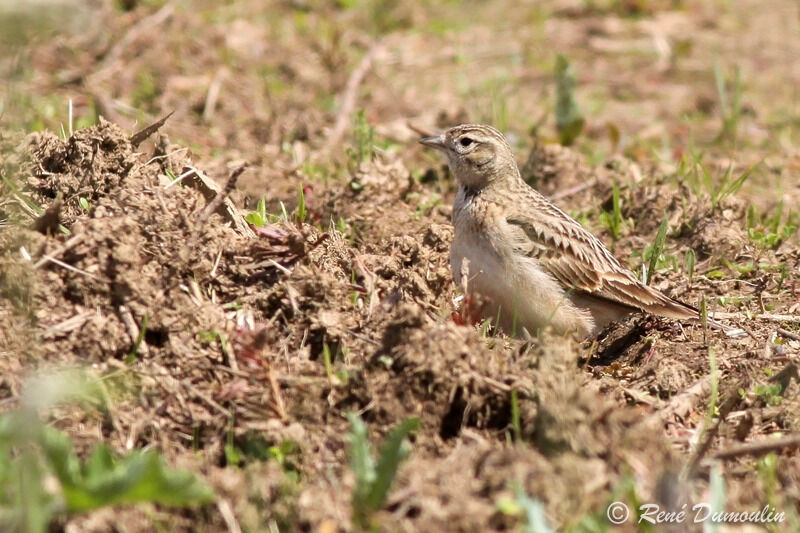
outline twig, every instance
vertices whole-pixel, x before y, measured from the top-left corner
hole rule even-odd
[[[752,320],[761,320],[775,322],[800,322],[800,315],[778,314],[761,314],[752,316]],[[709,316],[715,319],[721,319],[725,320],[730,319],[743,318],[742,313],[720,312],[716,312],[712,313],[709,313]]]
[[[41,259],[47,259],[47,261],[51,262],[66,269],[85,276],[96,280],[100,280],[100,278],[88,272],[68,264],[58,259],[51,257],[46,256]]]
[[[706,376],[696,382],[691,386],[682,392],[672,397],[664,408],[652,414],[646,419],[646,423],[663,423],[670,417],[674,415],[683,416],[693,408],[698,399],[709,392],[711,381],[710,376]]]
[[[270,365],[266,370],[268,381],[269,381],[277,413],[282,420],[286,420],[287,417],[284,402],[280,390],[280,386],[274,375],[272,367]]]
[[[730,448],[716,453],[714,457],[718,459],[732,459],[743,455],[760,456],[773,451],[781,450],[787,448],[796,448],[800,447],[800,433],[796,433],[786,437],[775,439],[769,438],[736,446]]]
[[[211,279],[215,279],[217,270],[221,257],[222,253],[222,249],[220,249],[215,260],[209,275]]]
[[[344,329],[344,331],[357,339],[361,340],[368,343],[376,346],[380,346],[380,343],[363,335],[360,334],[349,329]]]
[[[235,354],[232,350],[228,342],[228,339],[223,335],[225,334],[220,334],[219,340],[221,349],[226,358],[228,364],[233,373],[239,373],[240,371],[238,366],[238,362]],[[241,377],[249,377],[249,374],[245,373],[241,373]],[[228,369],[228,368],[224,366],[220,366],[219,368]]]
[[[718,408],[718,416],[715,422],[703,432],[702,439],[697,445],[686,464],[683,471],[683,475],[687,477],[693,473],[702,459],[706,455],[719,431],[721,424],[726,421],[728,416],[733,409],[741,400],[739,391],[749,387],[749,379],[746,377],[729,387],[723,396],[724,399]]]
[[[199,398],[229,419],[232,415],[231,411],[222,406],[217,402],[207,395],[196,388],[192,388],[191,392],[195,397]]]
[[[209,218],[224,202],[235,188],[239,177],[247,167],[247,163],[245,163],[233,171],[224,188],[216,194],[216,195],[206,206],[195,221],[193,230],[181,254],[182,257],[188,258],[191,251],[194,248],[199,231]]]
[[[122,322],[126,327],[132,343],[135,345],[141,334],[140,328],[136,323],[134,318],[131,312],[126,305],[120,305],[118,309]],[[139,354],[146,358],[148,356],[149,352],[148,346],[145,339],[142,338],[137,350]]]
[[[53,336],[56,334],[61,334],[70,332],[82,326],[95,311],[83,311],[72,317],[47,328],[42,335],[45,339]]]
[[[797,341],[800,341],[800,335],[794,333],[782,328],[779,328],[776,330],[778,334],[786,338]]]
[[[40,267],[45,263],[59,256],[81,242],[84,238],[84,234],[78,234],[69,239],[60,247],[51,253],[41,257],[33,266],[34,270]]]
[[[226,73],[225,69],[219,69],[215,75],[208,89],[202,115],[204,121],[210,122],[213,117],[216,107],[222,85],[222,83],[226,77]]]
[[[221,206],[224,201],[236,187],[236,183],[241,175],[247,167],[247,163],[245,163],[233,171],[225,186],[205,208],[198,217],[195,223],[195,231],[204,225],[208,218]]]
[[[167,189],[178,183],[185,178],[192,175],[197,173],[196,169],[190,166],[189,169],[182,173],[169,183],[163,187]]]
[[[154,156],[149,159],[141,166],[146,166],[154,162],[158,161],[162,159],[166,159],[174,155],[179,153],[188,151],[190,147],[183,147],[175,150],[171,152],[160,155]]]
[[[430,129],[426,127],[411,120],[406,121],[406,126],[415,133],[421,137],[428,137],[436,135],[435,130]]]
[[[777,332],[773,330],[769,335],[764,345],[763,352],[763,358],[770,358],[772,355],[772,346],[774,346],[774,342],[777,337]]]
[[[292,274],[292,271],[284,266],[280,264],[273,259],[269,259],[268,262],[281,271],[285,274],[290,275]]]
[[[230,533],[242,533],[242,530],[237,521],[231,505],[228,500],[224,498],[220,498],[217,502],[217,507],[223,520],[225,523]]]
[[[745,327],[740,324],[736,324],[737,328],[728,328],[723,330],[726,336],[733,337],[742,336],[737,334],[737,330],[743,332],[749,336],[753,339],[758,342],[759,340],[757,336],[750,329]]]
[[[346,131],[355,107],[359,88],[372,66],[373,61],[378,52],[382,47],[381,41],[377,41],[372,45],[348,78],[346,85],[341,98],[341,106],[333,127],[320,153],[327,155],[333,150],[333,148],[339,145]]]
[[[228,182],[223,189],[213,180],[194,167],[184,167],[180,176],[164,188],[166,188],[172,185],[181,179],[187,178],[191,178],[187,184],[200,192],[208,203],[212,202],[221,195],[224,195],[221,201],[225,205],[225,209],[216,208],[218,213],[229,222],[233,225],[234,229],[245,237],[254,237],[255,234],[228,196],[235,186],[235,183]],[[232,175],[229,179],[235,180],[239,177]],[[241,172],[241,167],[240,169],[234,172]],[[247,166],[246,162],[243,166]]]
[[[172,111],[155,122],[134,133],[129,139],[131,144],[135,149],[142,142],[158,131],[174,113],[174,111]]]
[[[597,183],[597,178],[594,178],[580,184],[551,195],[550,199],[554,201],[562,199],[573,195],[595,186]]]
[[[174,8],[171,2],[167,2],[163,7],[153,14],[142,19],[132,26],[127,32],[108,52],[99,64],[97,69],[91,75],[92,81],[87,85],[95,85],[97,78],[101,78],[116,65],[120,63],[119,59],[130,45],[138,39],[141,35],[149,33],[157,26],[165,22],[172,15]]]
[[[660,403],[659,399],[641,391],[627,387],[621,387],[622,392],[626,394],[630,397],[636,402],[645,404],[657,408]],[[597,341],[593,341],[592,346],[594,347]]]

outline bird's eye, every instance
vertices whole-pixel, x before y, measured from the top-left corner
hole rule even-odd
[[[462,137],[459,142],[462,147],[466,147],[470,146],[473,142],[472,138],[466,137]]]

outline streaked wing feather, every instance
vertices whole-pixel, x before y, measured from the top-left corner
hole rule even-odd
[[[623,268],[617,260],[600,241],[571,218],[543,198],[536,198],[537,218],[524,213],[515,213],[507,218],[507,224],[517,228],[514,243],[518,250],[533,258],[565,288],[583,292],[634,308],[649,310],[653,306],[658,307],[677,317],[690,317],[695,314],[690,308],[669,298],[657,291],[640,283],[628,269]]]

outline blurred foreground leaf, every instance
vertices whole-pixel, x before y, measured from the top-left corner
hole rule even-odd
[[[351,424],[350,441],[350,451],[351,465],[356,478],[356,484],[353,496],[353,515],[355,524],[362,529],[368,529],[369,517],[384,505],[400,464],[408,455],[409,451],[406,437],[418,428],[419,420],[415,418],[407,419],[396,426],[387,436],[380,448],[377,461],[373,458],[365,424],[357,415],[351,413],[348,417]]]
[[[213,497],[213,493],[190,473],[166,468],[160,456],[156,452],[136,450],[121,458],[115,458],[106,444],[98,445],[83,465],[74,452],[70,440],[65,434],[47,427],[42,436],[42,447],[49,464],[60,483],[67,509],[71,511],[86,511],[107,505],[128,504],[146,501],[171,506],[183,506],[209,502]]]
[[[40,411],[59,403],[92,400],[100,396],[98,381],[93,381],[75,372],[63,372],[31,379],[23,392],[19,409],[0,415],[0,531],[19,531],[29,533],[41,533],[47,531],[54,517],[65,512],[83,512],[103,506],[149,502],[172,506],[186,506],[205,503],[213,500],[213,492],[191,473],[167,468],[157,452],[136,450],[122,457],[115,457],[108,446],[100,443],[84,461],[79,458],[68,435],[45,424],[37,415]]]

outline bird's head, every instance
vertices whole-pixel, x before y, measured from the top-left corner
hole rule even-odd
[[[495,181],[518,174],[518,170],[510,147],[504,136],[496,129],[488,125],[463,124],[449,129],[439,135],[420,139],[420,143],[441,150],[447,157],[450,171],[459,183],[469,189],[478,191]]]

